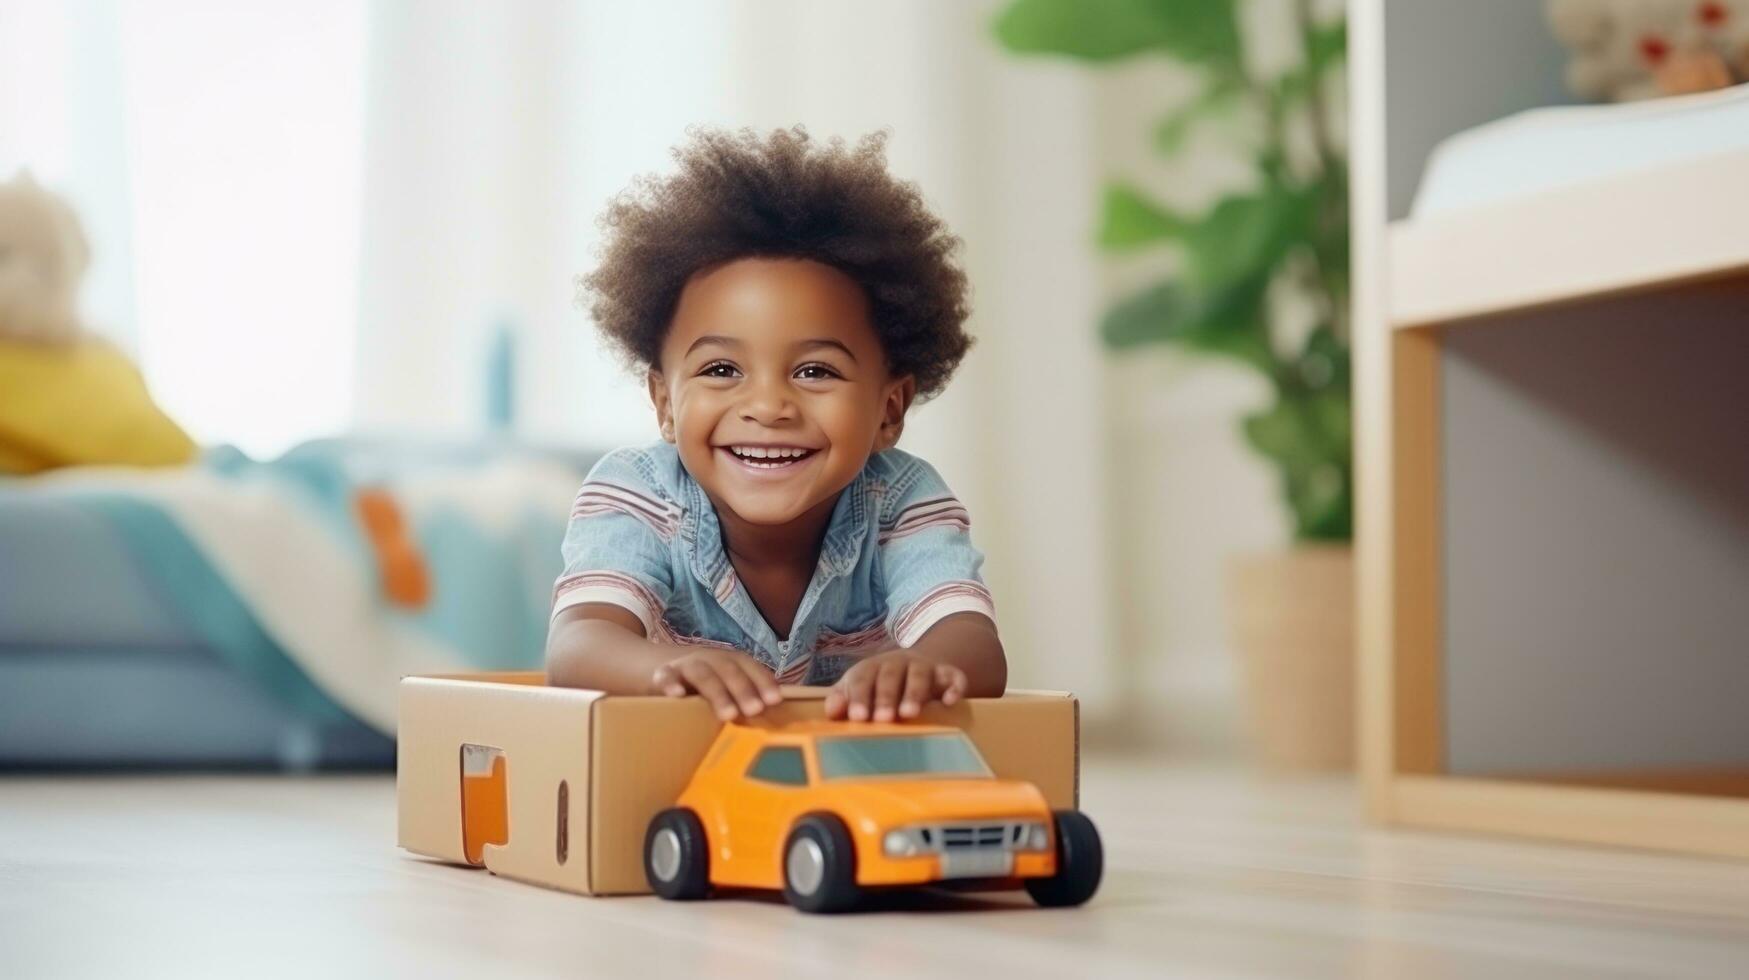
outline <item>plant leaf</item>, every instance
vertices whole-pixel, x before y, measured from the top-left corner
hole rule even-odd
[[[1100,327],[1101,337],[1109,347],[1119,350],[1173,340],[1190,317],[1194,302],[1180,282],[1167,280],[1121,301],[1104,314]]]
[[[1177,281],[1165,281],[1124,300],[1111,309],[1102,320],[1101,333],[1108,346],[1119,350],[1150,343],[1175,343],[1198,352],[1235,358],[1271,375],[1276,368],[1269,344],[1263,305],[1266,281],[1245,283],[1218,290],[1198,292]]]
[[[1183,217],[1156,204],[1132,186],[1119,182],[1107,184],[1104,194],[1101,223],[1097,239],[1102,248],[1115,251],[1127,250],[1182,236],[1188,224]]]
[[[1181,149],[1185,140],[1196,123],[1225,109],[1244,89],[1238,80],[1230,76],[1220,76],[1211,82],[1193,99],[1177,108],[1158,123],[1153,133],[1154,147],[1162,153],[1170,155]]]
[[[1321,324],[1311,331],[1300,354],[1293,364],[1293,390],[1311,393],[1329,389],[1348,391],[1351,379],[1351,361],[1349,349],[1328,324]]]
[[[1285,401],[1278,400],[1271,408],[1244,416],[1242,423],[1242,431],[1248,443],[1259,453],[1272,460],[1285,464],[1294,459],[1300,445],[1304,442],[1296,414],[1289,410]]]
[[[1307,62],[1315,72],[1319,72],[1346,56],[1347,44],[1347,23],[1345,19],[1339,19],[1329,23],[1315,25],[1307,32],[1306,39]]]
[[[1327,24],[1316,25],[1309,29],[1304,38],[1305,57],[1302,63],[1282,75],[1275,83],[1277,98],[1287,105],[1297,104],[1310,96],[1314,86],[1320,83],[1326,71],[1346,56],[1347,28],[1345,19]]]
[[[1351,536],[1353,500],[1349,403],[1347,392],[1334,390],[1306,396],[1279,398],[1269,409],[1252,414],[1243,419],[1242,428],[1248,443],[1280,467],[1283,492],[1295,519],[1296,537],[1301,540],[1341,540]]]
[[[1222,200],[1184,234],[1191,279],[1200,286],[1208,287],[1265,276],[1291,249],[1310,236],[1316,198],[1278,186],[1267,186],[1261,193],[1228,197]]]
[[[1207,62],[1228,69],[1240,62],[1240,45],[1233,0],[1015,0],[998,15],[993,28],[998,41],[1013,52],[1057,54],[1092,61],[1107,61],[1155,50],[1192,62]]]

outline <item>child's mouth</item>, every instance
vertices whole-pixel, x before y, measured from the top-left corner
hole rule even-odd
[[[719,452],[726,454],[737,466],[745,470],[762,474],[770,473],[774,474],[796,468],[816,454],[818,450],[801,447],[766,447],[733,445],[717,447]]]

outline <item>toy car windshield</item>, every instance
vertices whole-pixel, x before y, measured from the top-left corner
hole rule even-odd
[[[988,777],[992,773],[965,735],[958,732],[909,736],[858,736],[821,738],[818,743],[818,759],[821,776],[825,780],[897,776],[967,776]]]

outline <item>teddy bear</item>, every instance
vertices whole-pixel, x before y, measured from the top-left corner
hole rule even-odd
[[[1627,101],[1713,90],[1749,80],[1749,0],[1547,0],[1547,18],[1556,36],[1572,53],[1566,68],[1567,85],[1581,97],[1613,101]]]
[[[91,255],[77,217],[65,202],[23,172],[0,185],[0,474],[30,474],[78,463],[147,466],[183,464],[195,458],[197,448],[187,435],[154,404],[137,369],[122,351],[83,328],[78,307],[78,289]]]

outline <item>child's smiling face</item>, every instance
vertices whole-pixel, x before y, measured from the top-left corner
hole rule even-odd
[[[799,519],[835,496],[852,481],[871,455],[896,444],[916,385],[910,377],[892,377],[861,286],[836,268],[808,260],[749,258],[734,261],[692,277],[683,289],[649,384],[664,439],[676,444],[683,464],[714,502],[752,525],[783,525]]]

